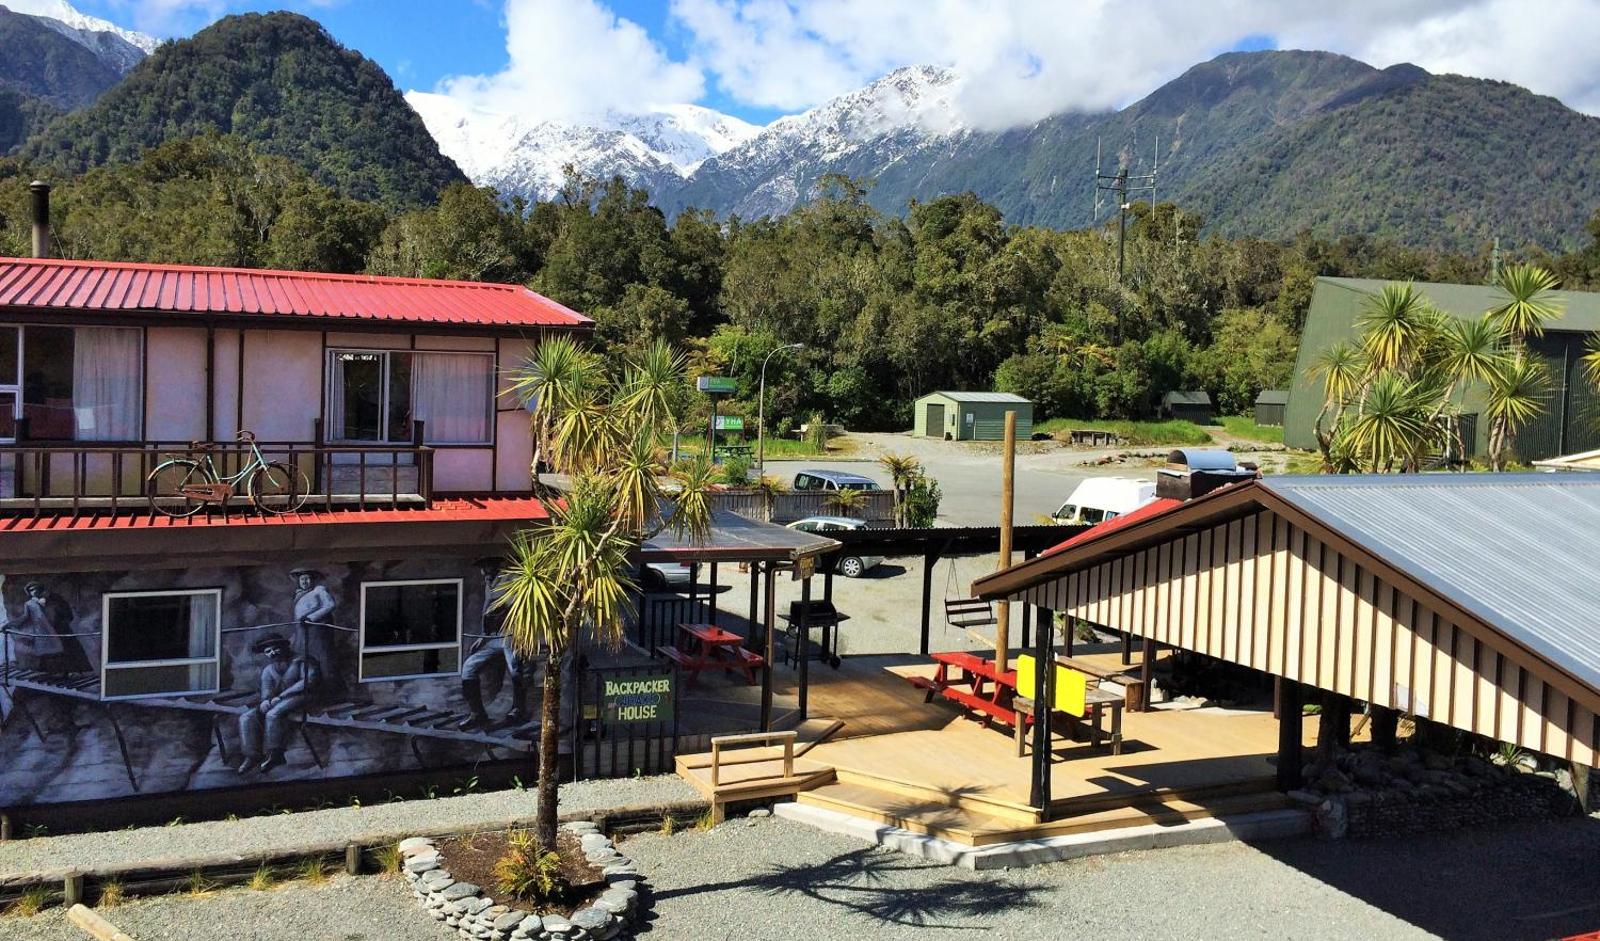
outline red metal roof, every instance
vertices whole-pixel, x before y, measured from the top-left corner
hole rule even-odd
[[[136,510],[112,516],[107,513],[84,514],[75,518],[67,514],[0,518],[0,534],[21,532],[180,529],[190,527],[250,527],[296,525],[330,525],[483,521],[492,522],[531,521],[548,519],[548,513],[540,499],[522,496],[437,498],[427,509],[311,510],[278,516],[239,512],[222,515],[200,514],[185,518],[173,518]]]
[[[1129,512],[1098,524],[1041,553],[1040,557],[1046,557],[1070,548],[1093,542],[1129,525],[1161,515],[1170,510],[1182,505],[1184,501],[1167,498],[1159,498]]]
[[[230,316],[292,317],[497,327],[585,327],[591,320],[520,285],[374,276],[55,259],[0,258],[0,308],[60,311],[134,312]]]

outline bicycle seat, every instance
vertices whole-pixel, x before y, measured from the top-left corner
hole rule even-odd
[[[252,443],[257,440],[253,432],[246,430],[241,430],[236,433],[236,440],[241,442]]]
[[[196,452],[206,452],[215,449],[216,445],[210,442],[196,441],[191,441],[189,445],[189,450]]]

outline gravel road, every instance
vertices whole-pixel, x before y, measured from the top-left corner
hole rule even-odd
[[[1600,874],[1591,863],[1600,849],[1600,819],[1589,818],[1385,841],[1324,843],[1305,840],[1192,847],[1117,855],[1010,872],[978,873],[934,865],[782,820],[733,820],[711,831],[633,837],[625,845],[654,887],[653,920],[641,937],[666,941],[788,941],[795,938],[971,938],[976,930],[1004,939],[1312,939],[1536,939],[1600,928]],[[174,897],[130,903],[107,913],[137,939],[240,939],[258,941],[448,941],[450,933],[421,915],[398,879],[337,877],[319,886],[294,885],[267,892],[232,890],[201,899]],[[76,938],[58,911],[30,919],[0,918],[0,941],[65,941]]]
[[[0,844],[0,875],[78,867],[86,869],[184,854],[260,853],[275,847],[322,839],[346,839],[369,833],[420,832],[499,821],[534,814],[534,793],[507,790],[427,800],[418,800],[170,826],[44,837]],[[562,812],[696,799],[694,789],[673,774],[647,778],[585,781],[560,787]]]

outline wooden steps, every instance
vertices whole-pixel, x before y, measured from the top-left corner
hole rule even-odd
[[[860,784],[841,780],[798,793],[797,803],[828,809],[878,823],[971,846],[981,846],[1158,824],[1172,825],[1186,821],[1284,808],[1289,802],[1279,793],[1250,793],[1192,799],[1146,795],[1119,806],[1082,812],[1056,821],[1027,823],[986,814],[966,807],[924,801]]]
[[[989,792],[979,787],[945,789],[843,767],[835,766],[835,777],[838,782],[866,788],[886,795],[886,800],[918,806],[940,806],[956,808],[982,817],[1005,821],[1014,826],[1035,824],[1040,816],[1034,808],[1006,797]]]
[[[805,789],[830,783],[834,778],[833,767],[804,758],[813,747],[838,733],[845,725],[841,721],[829,719],[810,719],[795,728],[793,775],[784,775],[782,746],[753,747],[723,752],[719,765],[719,781],[713,788],[710,778],[712,757],[710,752],[676,756],[675,763],[676,772],[709,799],[721,803],[791,796]]]

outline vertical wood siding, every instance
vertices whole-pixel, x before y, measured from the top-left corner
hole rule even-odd
[[[1401,710],[1569,760],[1600,767],[1600,725],[1590,699],[1577,701],[1552,682],[1554,671],[1496,634],[1480,634],[1481,626],[1458,624],[1325,542],[1268,510],[1184,536],[1032,588],[1023,596],[1029,602],[1105,627],[1286,677],[1326,690]]]

